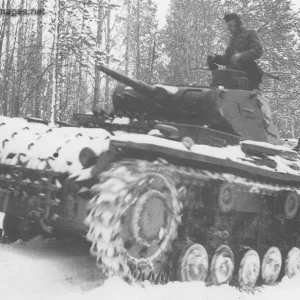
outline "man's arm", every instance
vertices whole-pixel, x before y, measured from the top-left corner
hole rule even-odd
[[[224,54],[222,55],[214,55],[214,60],[213,58],[214,63],[218,64],[219,65],[228,66],[230,63],[230,59],[233,53],[232,48],[232,37],[227,47]]]

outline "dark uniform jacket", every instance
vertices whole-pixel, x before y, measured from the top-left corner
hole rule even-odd
[[[248,30],[242,27],[235,35],[233,35],[226,50],[224,55],[215,55],[214,62],[220,65],[230,66],[230,59],[234,54],[238,53],[242,54],[241,61],[245,62],[253,61],[260,58],[263,53],[263,49],[256,31],[252,30]]]
[[[218,63],[216,64],[227,66],[225,67],[233,69],[237,69],[248,72],[248,77],[253,88],[258,88],[259,83],[261,83],[263,73],[260,69],[255,62],[255,60],[260,58],[263,53],[263,49],[256,31],[252,30],[248,30],[242,27],[237,33],[233,35],[226,50],[224,55],[215,55],[213,62]],[[241,59],[237,62],[238,66],[232,66],[230,60],[231,57],[237,53],[241,53]]]

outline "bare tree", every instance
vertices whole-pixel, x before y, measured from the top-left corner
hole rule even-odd
[[[128,75],[129,63],[129,49],[130,37],[131,19],[131,1],[129,0],[127,0],[127,25],[126,40],[126,44],[125,61],[125,74]]]
[[[52,123],[54,123],[57,106],[57,97],[56,88],[57,84],[56,80],[57,62],[56,63],[57,54],[58,34],[58,26],[59,4],[59,0],[55,0],[55,22],[54,26],[55,26],[54,32],[53,47],[53,58],[54,62],[52,72],[52,79],[53,77],[52,84],[52,97],[51,102],[50,121]]]
[[[37,54],[37,64],[36,62],[37,78],[38,82],[42,80],[41,79],[43,72],[43,16],[41,13],[37,18],[37,36],[36,40],[38,53]],[[35,102],[34,111],[35,117],[40,118],[41,114],[40,108],[41,106],[41,102],[42,92],[41,83],[39,83],[36,88],[35,98]],[[38,9],[44,9],[44,0],[38,0]]]
[[[140,54],[140,18],[140,0],[137,0],[137,12],[136,29],[136,78],[140,78],[140,57],[141,59]]]
[[[110,46],[111,30],[110,26],[111,26],[110,22],[111,18],[111,0],[108,0],[107,15],[107,24],[106,43],[106,65],[109,66],[110,60]],[[105,77],[105,108],[106,110],[109,102],[109,86],[110,78],[107,74]]]
[[[103,0],[99,0],[98,5],[98,13],[97,30],[97,34],[96,45],[99,49],[102,43],[103,19]],[[100,82],[101,84],[100,72],[97,68],[97,60],[95,63],[95,81],[94,94],[93,109],[96,110],[99,108],[100,94]]]
[[[6,55],[4,71],[3,80],[3,86],[2,105],[2,114],[6,116],[8,112],[8,102],[9,86],[10,66],[9,68],[10,62],[10,37],[11,21],[9,16],[7,16],[6,19],[7,23],[6,24]],[[11,9],[11,4],[10,0],[7,0],[7,9]]]
[[[18,25],[18,35],[17,40],[18,40],[17,61],[17,76],[16,80],[17,90],[15,95],[13,95],[12,100],[12,112],[13,116],[18,117],[20,112],[20,100],[22,85],[22,76],[24,69],[24,61],[23,57],[24,53],[24,30],[23,17],[24,16],[20,15]],[[24,0],[21,0],[20,7],[22,10],[24,7]]]
[[[3,43],[6,31],[6,27],[8,22],[9,22],[9,17],[4,17],[3,20],[2,24],[1,22],[0,33],[0,60],[2,57]],[[2,8],[4,8],[4,0],[2,0]],[[1,63],[0,65],[0,70],[1,68]]]

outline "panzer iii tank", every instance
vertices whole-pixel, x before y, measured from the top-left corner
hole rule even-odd
[[[106,275],[119,275],[129,281],[146,280],[156,283],[165,283],[171,280],[184,281],[202,281],[216,285],[228,283],[248,289],[260,284],[273,285],[284,276],[292,277],[300,272],[299,224],[300,163],[298,153],[283,146],[276,127],[273,122],[269,105],[259,91],[249,91],[246,73],[230,70],[212,70],[212,82],[210,87],[151,85],[133,79],[101,65],[99,69],[120,82],[113,94],[113,104],[117,117],[100,114],[89,115],[75,114],[71,124],[62,124],[58,127],[1,117],[0,122],[0,208],[5,214],[3,225],[6,239],[13,240],[20,238],[27,239],[37,234],[55,235],[64,232],[84,235],[91,243],[90,253],[96,257],[96,263]]]

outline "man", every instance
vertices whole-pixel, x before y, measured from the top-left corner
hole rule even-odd
[[[256,63],[255,60],[260,58],[263,53],[263,49],[256,31],[252,30],[248,30],[243,27],[239,16],[235,13],[225,14],[224,19],[227,25],[227,27],[232,36],[224,55],[219,55],[209,56],[208,59],[209,65],[212,70],[213,66],[213,63],[226,66],[229,69],[234,69],[244,71],[248,73],[248,77],[250,82],[250,89],[258,89],[259,85],[262,80],[262,72]]]

